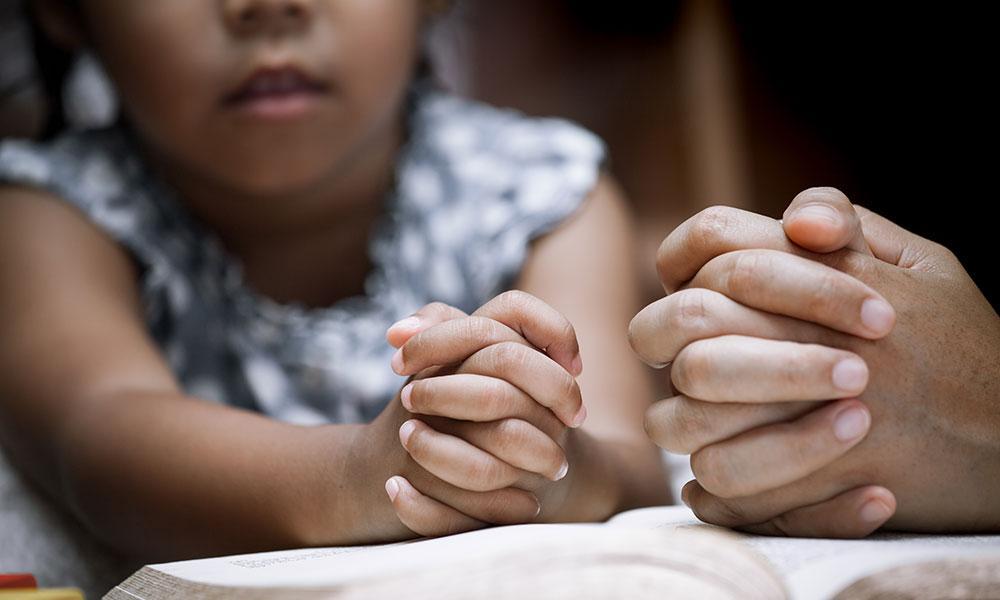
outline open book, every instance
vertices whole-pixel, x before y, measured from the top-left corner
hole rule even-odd
[[[379,546],[304,549],[147,565],[105,595],[112,600],[195,598],[227,599],[232,598],[362,598],[449,599],[482,598],[622,598],[790,599],[834,598],[1000,598],[1000,536],[932,536],[883,534],[864,540],[822,540],[775,538],[737,534],[701,523],[685,507],[662,507],[624,512],[604,524],[526,525],[493,528],[448,537]]]

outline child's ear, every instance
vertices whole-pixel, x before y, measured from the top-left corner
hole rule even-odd
[[[31,8],[38,25],[53,44],[69,51],[77,50],[85,44],[86,38],[82,16],[77,4],[66,0],[33,0]]]

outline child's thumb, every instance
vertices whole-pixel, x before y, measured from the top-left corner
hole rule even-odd
[[[386,333],[386,339],[394,348],[399,348],[415,335],[440,323],[469,316],[459,309],[440,302],[434,302],[421,308],[411,315],[396,322],[389,327]]]

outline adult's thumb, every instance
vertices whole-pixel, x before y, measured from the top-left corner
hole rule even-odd
[[[873,254],[865,240],[859,216],[848,197],[834,187],[817,187],[804,190],[795,197],[783,215],[782,224],[787,237],[795,244],[810,251],[824,254],[847,248],[869,255]]]
[[[906,268],[911,268],[923,262],[932,262],[938,248],[942,252],[947,252],[941,246],[911,232],[880,215],[857,204],[855,209],[859,217],[866,241],[874,256],[885,262]]]

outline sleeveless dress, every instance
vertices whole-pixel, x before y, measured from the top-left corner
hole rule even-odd
[[[141,159],[131,132],[124,127],[68,133],[48,143],[8,140],[0,144],[0,182],[38,187],[65,201],[129,252],[138,266],[146,326],[188,395],[250,409],[287,422],[303,424],[368,422],[378,415],[404,381],[389,368],[393,350],[384,339],[387,327],[430,301],[442,301],[470,312],[513,285],[534,239],[554,228],[579,208],[596,183],[606,151],[597,137],[563,120],[534,118],[461,99],[421,84],[411,96],[408,111],[408,140],[397,161],[394,189],[385,200],[384,214],[370,236],[371,271],[366,280],[365,293],[320,309],[275,303],[244,284],[239,261],[228,254],[214,234],[192,217],[167,185],[156,179]],[[8,505],[50,510],[44,503],[17,502],[30,491],[0,458],[0,530],[17,542],[50,535],[48,550],[66,555],[67,547],[79,547],[83,564],[94,549],[77,543],[82,531],[65,532],[55,521],[9,514]],[[26,549],[39,562],[14,564],[0,550],[0,562],[7,570],[28,569],[45,579],[46,548]],[[88,582],[64,578],[41,583],[88,586]],[[48,531],[15,534],[29,522]]]

